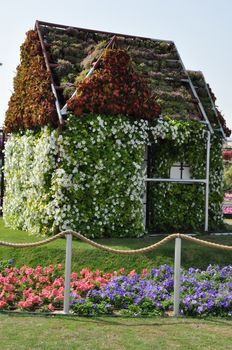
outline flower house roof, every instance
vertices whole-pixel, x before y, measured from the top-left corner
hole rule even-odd
[[[59,111],[64,107],[75,91],[77,82],[86,77],[86,76],[112,40],[116,36],[115,44],[117,48],[126,50],[130,56],[132,61],[133,67],[147,82],[152,94],[156,97],[156,101],[160,107],[162,117],[168,116],[175,119],[186,120],[193,120],[205,122],[208,126],[210,130],[220,128],[218,115],[213,113],[205,104],[204,97],[208,92],[205,86],[200,89],[197,85],[201,82],[195,80],[194,74],[187,71],[184,66],[174,42],[165,40],[159,40],[134,36],[73,27],[44,22],[40,21],[36,21],[35,30],[38,35],[47,69],[51,74],[52,89],[54,94],[60,123],[62,123],[63,118]],[[224,130],[228,131],[224,122],[220,124]],[[215,107],[214,102],[212,97],[213,108]],[[198,91],[204,91],[201,95]],[[191,81],[194,77],[194,83]]]
[[[227,128],[225,120],[221,113],[218,109],[215,103],[216,99],[215,95],[213,93],[211,88],[208,83],[207,83],[203,74],[201,71],[188,71],[188,73],[194,85],[202,104],[207,115],[210,121],[213,125],[217,126],[222,133],[224,137],[229,136],[230,136],[231,131]]]
[[[155,94],[162,111],[162,116],[168,115],[174,118],[199,120],[203,119],[197,105],[196,99],[192,93],[187,72],[184,68],[175,45],[172,41],[158,40],[113,33],[109,33],[65,26],[61,26],[42,22],[38,22],[37,28],[41,33],[42,38],[45,44],[46,53],[58,95],[60,105],[63,106],[75,90],[75,81],[77,77],[84,78],[114,35],[117,35],[117,47],[127,50],[138,72],[144,76],[147,80],[151,89]]]

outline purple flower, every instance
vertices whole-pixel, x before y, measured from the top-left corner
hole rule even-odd
[[[111,309],[128,309],[133,305],[137,308],[141,309],[143,313],[162,310],[165,311],[173,309],[173,269],[167,265],[163,265],[158,268],[153,269],[144,276],[138,274],[131,276],[124,275],[112,278],[105,286],[100,289],[97,288],[90,291],[86,294],[86,299],[90,300],[95,306],[102,302],[109,304]],[[232,312],[232,265],[222,267],[209,265],[207,269],[203,270],[192,268],[188,270],[182,270],[181,277],[181,302],[180,309],[182,314],[194,316],[195,315],[222,315],[229,316]],[[78,303],[83,303],[82,299],[77,300]]]

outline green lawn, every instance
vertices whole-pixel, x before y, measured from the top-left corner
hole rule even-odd
[[[109,350],[137,350],[168,349],[195,350],[199,349],[210,350],[231,349],[232,339],[231,327],[232,325],[231,321],[218,318],[207,319],[209,320],[186,318],[187,319],[157,318],[146,318],[133,319],[105,317],[98,318],[62,317],[27,316],[17,315],[4,315],[0,314],[0,328],[1,350],[31,350],[35,349],[42,350],[61,349],[74,350],[98,350],[102,349]]]
[[[135,269],[139,271],[143,268],[151,268],[164,263],[173,264],[174,248],[174,240],[159,249],[147,254],[125,256],[113,254],[101,251],[87,244],[77,240],[73,240],[73,252],[72,267],[74,271],[78,271],[85,266],[91,269],[100,269],[104,271],[113,271],[125,266],[126,272]],[[25,264],[33,267],[39,264],[44,266],[53,263],[60,262],[64,264],[65,258],[65,239],[62,238],[44,246],[35,248],[13,248],[0,246],[0,259],[14,259],[17,266],[21,266]],[[217,264],[224,265],[232,263],[232,254],[229,252],[203,247],[184,241],[182,245],[182,266],[186,268],[192,266],[203,268],[210,264]],[[146,237],[138,239],[98,239],[97,242],[116,248],[125,249],[135,249],[150,245],[162,239],[162,235],[155,237]],[[12,230],[4,227],[3,219],[0,219],[0,240],[15,242],[35,242],[44,238],[34,236],[22,231]],[[215,242],[232,245],[232,236],[203,236],[202,238]]]

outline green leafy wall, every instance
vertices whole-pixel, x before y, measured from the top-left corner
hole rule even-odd
[[[138,236],[143,233],[142,218],[143,214],[142,207],[142,195],[144,188],[143,177],[144,175],[141,166],[143,159],[144,149],[147,139],[148,122],[143,120],[130,120],[124,117],[90,116],[81,119],[71,116],[67,122],[67,127],[63,134],[59,136],[60,166],[63,172],[61,176],[67,177],[66,185],[60,180],[63,184],[60,193],[59,200],[70,225],[91,237],[112,236]],[[66,209],[71,206],[71,210]]]
[[[183,160],[190,166],[194,178],[205,178],[206,133],[203,125],[196,122],[181,122],[168,119],[160,119],[152,122],[141,119],[136,120],[120,116],[89,115],[81,118],[69,115],[65,129],[62,133],[47,127],[42,128],[40,132],[13,133],[6,143],[5,156],[5,193],[3,211],[5,223],[9,226],[26,230],[35,233],[51,234],[60,230],[75,229],[90,237],[137,237],[144,234],[143,221],[143,207],[142,200],[144,189],[144,171],[143,166],[145,145],[149,145],[151,152],[151,177],[168,177],[172,163]],[[149,189],[150,219],[149,232],[199,230],[204,226],[204,189],[202,185],[184,185],[161,183],[163,184],[152,184]],[[210,229],[217,229],[222,223],[221,205],[222,197],[222,174],[221,141],[215,135],[212,140],[210,183]]]
[[[150,214],[149,227],[149,232],[165,231],[204,231],[205,209],[205,184],[199,184],[154,183],[148,184],[149,202],[149,210]],[[150,176],[160,178],[169,178],[171,166],[175,163],[180,162],[190,167],[191,177],[195,179],[205,179],[206,175],[206,145],[207,135],[203,127],[197,123],[189,122],[184,123],[169,120],[165,133],[166,137],[151,145],[150,151],[151,165]],[[221,137],[214,135],[211,139],[210,178],[209,213],[209,230],[221,228],[223,220],[221,206],[223,198],[223,186],[222,182],[223,168],[221,153],[222,144]],[[170,129],[175,130],[170,133]]]
[[[95,116],[91,115],[84,118],[77,118],[72,116],[67,120],[65,131],[61,134],[44,127],[39,134],[28,132],[24,135],[18,134],[12,134],[6,145],[6,159],[5,176],[6,186],[3,211],[6,224],[11,227],[20,228],[34,232],[49,233],[67,229],[76,229],[91,237],[114,236],[139,236],[143,234],[143,217],[142,194],[144,190],[143,173],[141,166],[143,160],[144,148],[147,141],[148,122],[144,120],[130,120],[124,117]]]

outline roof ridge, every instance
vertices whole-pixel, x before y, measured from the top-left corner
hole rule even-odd
[[[66,29],[71,28],[88,32],[96,33],[101,34],[107,34],[111,35],[122,36],[128,38],[133,38],[137,39],[146,40],[159,41],[168,43],[173,44],[176,46],[173,40],[158,39],[154,38],[140,36],[136,35],[120,33],[116,33],[108,31],[97,30],[93,29],[85,28],[78,27],[65,25],[52,23],[38,20],[36,20],[36,24],[37,23],[40,25],[48,26],[53,27],[60,29]]]

